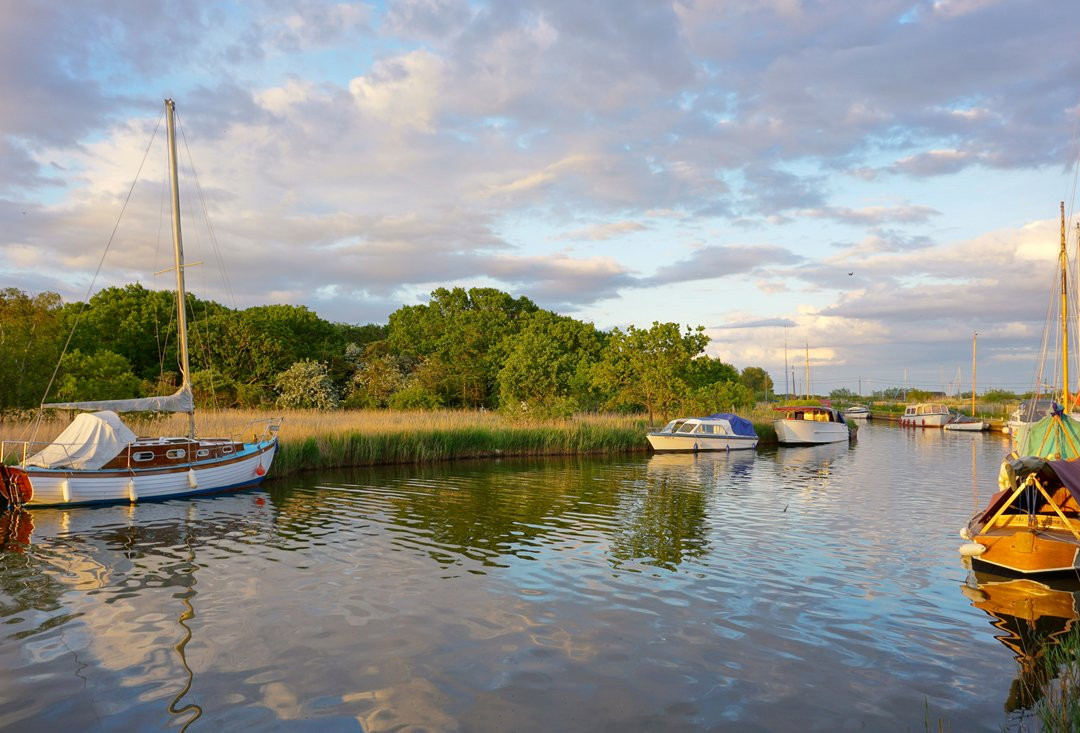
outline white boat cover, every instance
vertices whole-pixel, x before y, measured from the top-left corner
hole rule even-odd
[[[192,412],[194,408],[193,396],[189,385],[184,385],[173,395],[117,400],[109,400],[44,404],[43,408],[92,410],[102,410],[116,412],[131,412],[142,411],[165,412]]]
[[[116,413],[109,411],[79,414],[72,422],[50,445],[27,460],[26,465],[47,468],[67,468],[89,470],[99,469],[126,448],[138,436],[124,424]]]

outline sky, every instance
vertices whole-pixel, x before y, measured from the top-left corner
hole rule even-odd
[[[905,386],[934,390],[971,390],[973,334],[977,333],[977,389],[1031,390],[1055,287],[1060,202],[1065,202],[1071,252],[1075,250],[1075,192],[1080,123],[1080,4],[1072,0],[495,0],[387,0],[378,2],[118,0],[0,0],[0,287],[56,292],[73,302],[112,284],[170,288],[171,243],[164,185],[163,98],[176,101],[189,289],[233,308],[276,303],[303,305],[335,323],[382,323],[400,306],[426,302],[436,287],[494,287],[603,329],[671,322],[707,328],[710,354],[737,366],[764,366],[778,386],[804,391],[807,360],[814,393]]]

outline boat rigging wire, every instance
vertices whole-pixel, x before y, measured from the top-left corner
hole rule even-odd
[[[85,311],[109,251],[115,240],[120,224],[143,170],[164,116],[163,111],[159,116],[135,176],[132,181],[96,269],[83,299],[78,309],[73,323],[41,399],[36,417],[27,428],[24,435],[32,429],[35,435],[40,423],[45,403],[58,374],[62,358],[67,352],[71,341]]]

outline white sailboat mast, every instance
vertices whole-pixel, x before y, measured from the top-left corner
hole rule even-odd
[[[177,314],[182,383],[181,387],[190,389],[191,385],[188,347],[184,263],[182,243],[174,117],[175,103],[169,98],[165,102],[168,138],[174,254],[176,277]],[[189,438],[195,439],[195,424],[193,408],[189,415]]]

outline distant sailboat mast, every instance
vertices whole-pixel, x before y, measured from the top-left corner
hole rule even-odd
[[[976,348],[977,331],[973,331],[973,346],[972,369],[972,404],[971,413],[972,417],[975,417],[976,403],[976,360],[977,346]]]

